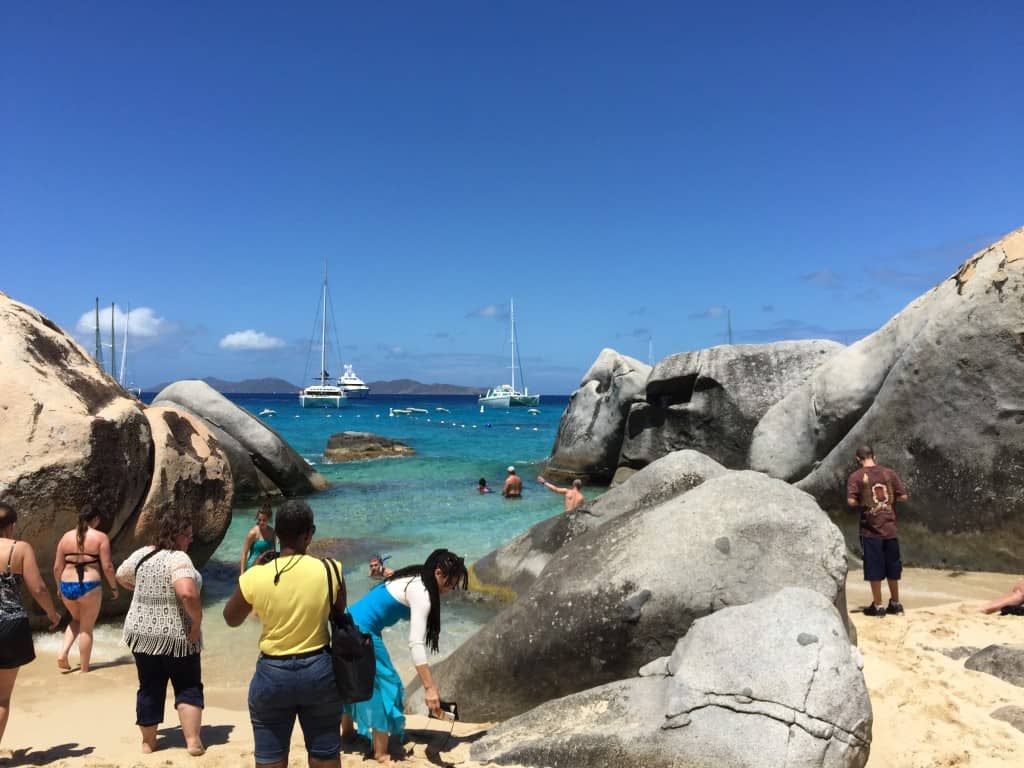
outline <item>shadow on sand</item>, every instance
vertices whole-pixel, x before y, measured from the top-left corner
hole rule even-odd
[[[234,729],[234,725],[210,725],[202,724],[200,736],[204,746],[208,749],[213,746],[228,744],[230,734]],[[157,752],[166,749],[179,748],[184,750],[186,746],[183,733],[180,727],[168,727],[157,730]]]
[[[457,736],[448,730],[407,729],[405,733],[408,741],[425,745],[426,756],[430,763],[445,768],[453,768],[456,764],[442,759],[441,752],[451,752],[461,745],[475,742],[487,733],[486,729],[462,736]]]
[[[96,748],[90,746],[82,747],[75,743],[66,743],[49,747],[42,750],[36,750],[31,747],[13,750],[11,758],[7,760],[0,758],[0,766],[15,768],[19,766],[43,766],[65,758],[80,757],[92,754]]]

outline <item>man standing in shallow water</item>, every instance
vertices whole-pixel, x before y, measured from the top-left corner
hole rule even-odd
[[[876,464],[872,447],[864,445],[857,449],[855,458],[860,468],[849,475],[847,483],[847,505],[860,509],[860,534],[863,553],[864,579],[870,582],[873,602],[864,611],[865,615],[883,617],[888,613],[901,614],[905,611],[899,600],[899,584],[902,568],[896,524],[895,504],[906,502],[909,498],[901,480],[895,470]],[[881,605],[881,580],[887,579],[890,598],[887,608]]]
[[[538,476],[537,480],[549,490],[564,495],[565,512],[569,512],[581,506],[584,502],[585,498],[580,489],[582,485],[581,480],[574,479],[571,488],[566,488],[554,485],[550,483],[542,476]]]
[[[513,498],[521,498],[522,492],[522,481],[520,477],[516,475],[516,471],[514,466],[509,466],[507,470],[508,474],[504,483],[502,494],[506,499]]]

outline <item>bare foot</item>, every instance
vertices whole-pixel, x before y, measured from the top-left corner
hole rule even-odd
[[[65,671],[70,671],[71,667],[66,657],[57,657],[57,665],[58,669]]]
[[[374,758],[377,763],[384,765],[392,765],[394,764],[389,754],[383,755],[375,755]]]
[[[205,748],[201,742],[195,742],[195,743],[187,745],[187,749],[188,753],[192,756],[202,756],[205,752]]]
[[[141,750],[143,754],[152,754],[156,750],[156,746],[155,742],[151,743],[143,740]]]

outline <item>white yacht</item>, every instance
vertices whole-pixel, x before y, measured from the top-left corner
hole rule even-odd
[[[352,365],[346,364],[342,375],[337,382],[345,392],[349,399],[364,399],[370,394],[370,388],[354,373]]]
[[[327,362],[327,338],[326,334],[328,306],[328,291],[327,270],[325,261],[322,289],[321,312],[320,375],[312,380],[319,383],[308,386],[299,392],[300,405],[304,408],[311,407],[340,408],[347,404],[347,395],[340,385],[328,383],[330,376],[326,366]]]
[[[499,385],[488,390],[486,394],[477,400],[482,407],[503,408],[526,406],[530,407],[539,405],[539,395],[530,395],[524,381],[523,391],[516,390],[516,371],[517,367],[516,346],[516,338],[513,300],[510,299],[510,315],[512,370],[512,383]]]

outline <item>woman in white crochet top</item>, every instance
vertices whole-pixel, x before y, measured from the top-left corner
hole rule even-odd
[[[137,724],[141,729],[143,754],[155,751],[157,727],[163,720],[167,682],[172,682],[175,703],[188,751],[192,755],[203,755],[204,749],[200,738],[201,716],[204,702],[200,660],[202,609],[200,599],[202,579],[186,552],[192,540],[192,524],[188,518],[162,519],[157,544],[137,549],[117,570],[117,581],[125,588],[134,591],[132,602],[124,623],[124,640],[133,653],[138,671]]]

